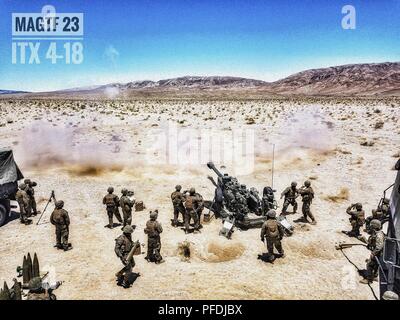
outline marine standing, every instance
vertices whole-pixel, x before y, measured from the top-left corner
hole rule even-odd
[[[116,273],[117,280],[117,284],[125,288],[129,288],[130,284],[130,277],[132,273],[132,270],[135,265],[135,261],[131,250],[135,250],[137,242],[135,244],[132,240],[132,234],[134,231],[134,227],[130,226],[131,225],[126,225],[123,229],[123,234],[119,236],[116,240],[115,248],[114,250],[117,256],[121,261],[124,266],[121,270]]]
[[[181,213],[183,222],[185,218],[185,209],[184,204],[185,198],[181,191],[181,185],[176,185],[175,187],[175,191],[171,193],[171,198],[173,206],[173,217],[172,226],[177,227],[179,224],[179,213]]]
[[[296,199],[298,197],[297,182],[292,182],[290,187],[287,187],[282,193],[280,198],[282,199],[284,196],[284,201],[281,214],[284,215],[287,213],[287,209],[289,205],[292,205],[293,209],[293,213],[294,215],[297,211],[298,205]]]
[[[311,219],[311,224],[315,225],[316,221],[311,211],[310,207],[314,197],[314,192],[311,186],[311,182],[308,180],[306,181],[305,181],[303,186],[299,189],[298,188],[298,193],[301,195],[302,199],[302,212],[305,222],[308,222],[307,216]]]
[[[146,224],[146,228],[144,229],[144,233],[147,234],[148,240],[147,250],[147,254],[145,258],[148,262],[154,262],[157,264],[164,262],[164,261],[160,253],[161,247],[161,240],[160,235],[163,231],[161,224],[157,220],[158,214],[158,210],[150,211],[150,220],[148,220]]]
[[[196,194],[195,188],[191,188],[188,195],[186,192],[184,205],[185,207],[185,233],[189,233],[190,226],[190,222],[193,218],[194,224],[194,230],[197,231],[199,230],[200,226],[198,214],[196,211],[196,208],[200,207],[198,203],[200,200]]]
[[[346,213],[350,216],[349,220],[352,227],[352,230],[348,232],[342,232],[344,233],[351,237],[361,238],[360,227],[361,229],[365,222],[365,213],[364,211],[361,203],[354,203],[356,204],[352,204],[346,209]]]
[[[117,195],[113,194],[115,188],[111,187],[110,186],[107,190],[108,194],[104,196],[103,200],[103,204],[107,206],[106,207],[108,218],[109,224],[106,226],[111,229],[114,227],[113,220],[113,216],[115,215],[117,219],[122,224],[122,220],[118,210],[119,203],[119,199]]]
[[[284,251],[282,247],[281,241],[283,237],[284,233],[283,229],[276,219],[276,211],[272,209],[267,212],[267,220],[263,224],[261,230],[261,234],[260,234],[262,243],[266,240],[268,255],[268,260],[271,262],[275,261],[274,248],[275,247],[279,254],[284,258]]]
[[[373,282],[378,275],[379,261],[384,245],[385,239],[385,235],[381,229],[381,221],[373,219],[370,224],[370,236],[368,239],[368,243],[367,247],[371,252],[369,259],[367,261],[366,267],[366,271],[363,278],[360,282],[366,284]]]
[[[19,189],[16,193],[16,200],[18,203],[20,211],[20,222],[27,225],[31,222],[27,217],[27,213],[29,209],[29,197],[26,191],[25,191],[27,187],[26,184],[22,183],[19,185]]]
[[[37,207],[35,197],[35,192],[34,187],[38,186],[37,185],[37,183],[29,179],[25,179],[24,182],[26,185],[26,191],[29,197],[29,215],[31,214],[35,216],[38,214],[37,209]]]
[[[63,210],[64,205],[64,201],[58,200],[55,204],[55,208],[50,217],[50,222],[55,225],[56,231],[56,243],[55,247],[58,249],[62,249],[65,251],[72,249],[72,245],[68,242],[70,221],[68,212],[64,208]]]
[[[132,221],[132,209],[135,203],[135,199],[131,199],[128,195],[128,190],[124,188],[121,192],[123,194],[122,195],[119,202],[122,212],[123,216],[123,228],[127,225],[131,225]]]

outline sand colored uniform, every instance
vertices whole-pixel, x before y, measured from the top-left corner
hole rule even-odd
[[[132,221],[132,209],[135,203],[135,199],[131,200],[128,196],[124,195],[120,198],[120,205],[123,215],[123,226],[127,225],[131,225]]]
[[[29,197],[29,211],[28,216],[31,214],[36,215],[38,214],[37,209],[37,207],[35,197],[35,191],[33,187],[37,184],[35,183],[34,183],[30,185],[27,185],[27,187],[26,191]]]
[[[266,240],[268,253],[270,257],[274,257],[274,247],[276,248],[279,254],[283,255],[284,251],[281,244],[281,240],[283,236],[284,232],[282,228],[278,223],[276,219],[268,219],[263,223],[260,236],[261,236],[261,241],[264,242],[264,238]]]
[[[369,237],[368,242],[368,247],[371,251],[371,253],[370,257],[367,261],[366,270],[366,279],[372,282],[374,278],[378,276],[378,271],[379,265],[378,261],[381,255],[384,246],[385,236],[382,230],[379,231],[373,231],[371,236]]]
[[[310,208],[312,201],[314,197],[314,192],[311,186],[307,187],[303,187],[298,190],[298,191],[302,198],[302,213],[305,220],[307,220],[307,216],[308,218],[309,216],[313,223],[314,221],[315,223],[315,219],[312,213]]]
[[[202,198],[198,197],[198,194],[194,194],[192,195],[190,194],[186,196],[184,206],[185,204],[185,231],[188,232],[190,228],[190,222],[193,218],[194,224],[194,229],[197,230],[201,227],[200,226],[199,216],[196,210],[202,207]]]
[[[361,235],[360,232],[360,228],[364,225],[365,221],[365,214],[364,210],[356,210],[358,209],[353,210],[353,206],[351,206],[346,209],[346,213],[350,215],[349,221],[350,221],[352,227],[351,234],[353,236],[357,237]]]
[[[119,203],[119,199],[117,195],[110,193],[108,193],[103,199],[103,204],[107,206],[106,207],[109,223],[109,227],[113,227],[113,216],[115,215],[117,219],[120,223],[122,223],[122,219],[119,213],[118,209]]]
[[[50,220],[50,221],[56,228],[56,246],[59,248],[63,248],[64,250],[68,249],[69,245],[68,241],[69,235],[69,229],[70,221],[68,213],[65,209],[58,209],[56,208],[51,215]]]
[[[174,191],[171,195],[171,199],[173,206],[173,226],[177,226],[178,224],[179,217],[179,213],[183,214],[182,215],[182,219],[184,220],[185,216],[185,208],[183,204],[185,200],[185,198],[183,194],[179,191]]]
[[[145,259],[151,262],[155,262],[157,263],[162,261],[162,257],[160,253],[161,247],[161,240],[160,235],[163,231],[161,224],[158,221],[150,219],[146,224],[146,228],[144,230],[145,234],[148,236],[147,255]]]
[[[116,254],[120,259],[124,266],[118,273],[117,271],[116,278],[117,276],[119,282],[123,282],[121,281],[127,282],[127,279],[132,270],[135,265],[135,261],[133,257],[128,261],[127,262],[128,255],[134,244],[131,238],[125,234],[121,234],[115,241],[116,241],[114,250]]]
[[[282,209],[282,214],[286,214],[288,206],[291,205],[293,206],[293,213],[296,213],[297,211],[298,205],[296,199],[296,198],[298,195],[297,189],[289,186],[282,192],[281,197],[284,197],[284,203]]]
[[[29,209],[29,197],[26,191],[24,190],[18,190],[16,193],[16,200],[18,203],[20,210],[20,219],[21,223],[26,223],[28,219],[27,218],[27,213]]]

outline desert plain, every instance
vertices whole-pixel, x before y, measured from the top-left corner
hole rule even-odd
[[[373,299],[370,287],[361,283],[356,270],[335,247],[336,242],[358,242],[340,232],[350,228],[346,209],[351,203],[362,202],[368,216],[377,205],[385,189],[394,182],[395,174],[393,167],[400,154],[400,100],[396,98],[313,98],[225,99],[146,99],[132,100],[6,99],[0,99],[0,147],[13,149],[15,159],[25,177],[37,182],[36,195],[39,210],[43,210],[51,191],[64,201],[71,218],[70,239],[74,249],[63,253],[54,248],[55,240],[54,228],[48,221],[54,203],[50,204],[38,226],[36,216],[30,226],[21,225],[17,217],[0,228],[0,281],[10,284],[25,254],[37,252],[42,270],[52,269],[63,284],[54,292],[58,299]],[[208,223],[204,223],[200,233],[185,235],[182,229],[171,227],[172,209],[170,195],[177,183],[185,189],[193,187],[208,200],[213,200],[214,188],[206,176],[217,176],[205,166],[211,159],[221,171],[237,176],[240,182],[259,190],[273,183],[280,210],[283,202],[279,194],[294,180],[300,184],[309,179],[315,192],[312,210],[318,225],[296,222],[300,214],[287,216],[295,228],[293,236],[282,239],[286,257],[271,264],[261,261],[257,256],[266,250],[259,237],[260,229],[235,230],[230,241],[218,235],[222,221],[214,218]],[[142,251],[146,251],[146,239],[143,230],[151,210],[158,209],[163,228],[161,253],[166,262],[159,265],[146,262],[143,254],[135,257],[135,271],[141,274],[130,289],[117,287],[114,274],[122,266],[114,251],[115,240],[122,228],[106,229],[107,217],[102,201],[108,186],[113,186],[119,196],[123,187],[134,191],[136,200],[145,202],[146,210],[133,213],[133,223],[137,226],[132,238],[144,244]],[[348,257],[361,269],[369,255],[366,248],[358,246],[345,250]],[[191,259],[183,259],[177,247],[185,240],[190,241]],[[378,287],[376,282],[372,286],[377,293]]]

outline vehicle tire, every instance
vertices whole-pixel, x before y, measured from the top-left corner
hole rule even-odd
[[[0,204],[0,227],[6,222],[8,215],[8,213],[6,207],[2,204]]]

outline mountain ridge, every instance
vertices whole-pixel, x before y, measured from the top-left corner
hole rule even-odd
[[[183,76],[155,81],[149,80],[142,80],[123,83],[114,83],[46,92],[19,94],[23,96],[69,96],[73,95],[115,97],[129,98],[138,95],[163,94],[172,93],[176,94],[189,95],[194,92],[201,92],[207,94],[226,94],[230,92],[238,92],[242,90],[257,95],[268,95],[289,96],[293,95],[310,96],[400,96],[400,62],[385,62],[383,63],[372,63],[352,64],[305,70],[273,82],[241,77],[225,76]]]

